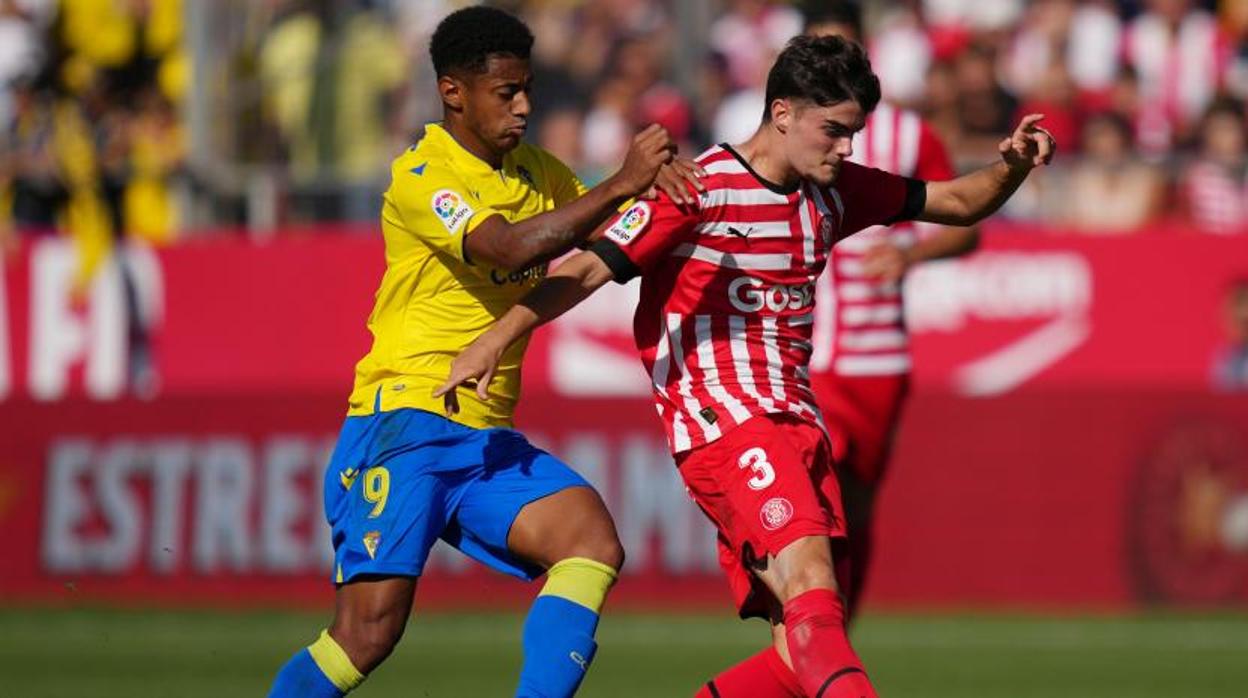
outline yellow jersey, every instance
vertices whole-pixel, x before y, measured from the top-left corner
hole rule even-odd
[[[497,214],[514,223],[574,200],[586,189],[567,166],[542,149],[523,143],[505,155],[501,169],[495,169],[465,149],[440,125],[428,124],[422,139],[392,162],[390,186],[384,195],[381,218],[387,266],[367,325],[374,338],[370,352],[357,364],[348,415],[364,415],[401,408],[417,408],[443,415],[444,401],[430,394],[448,378],[452,360],[545,276],[546,264],[514,273],[469,258],[464,240],[486,218]],[[521,361],[528,342],[527,336],[505,351],[484,402],[469,387],[458,390],[460,410],[453,420],[475,428],[511,426],[520,389]]]

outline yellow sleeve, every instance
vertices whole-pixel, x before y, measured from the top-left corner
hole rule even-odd
[[[556,207],[562,206],[578,198],[586,192],[587,188],[570,168],[559,159],[547,152],[541,151],[548,180],[551,184],[552,196]]]
[[[464,237],[489,216],[500,214],[497,210],[483,204],[445,164],[429,164],[410,170],[396,168],[388,195],[395,207],[404,227],[420,240],[435,249],[449,254],[461,261],[468,262],[464,250]]]

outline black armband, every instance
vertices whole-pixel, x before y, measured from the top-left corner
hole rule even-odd
[[[588,251],[598,256],[611,271],[616,282],[622,284],[641,274],[640,270],[615,242],[605,238],[599,240],[592,245]]]
[[[906,194],[902,208],[897,215],[885,222],[884,225],[892,225],[899,222],[913,220],[922,213],[926,205],[926,182],[919,179],[905,178]]]

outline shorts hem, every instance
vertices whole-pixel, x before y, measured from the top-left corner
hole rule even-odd
[[[348,574],[343,574],[343,582],[335,582],[336,586],[350,582],[359,576],[368,575],[386,577],[402,577],[419,578],[423,573],[423,565],[397,564],[382,564],[380,565],[371,565],[353,570]]]
[[[534,497],[519,504],[512,513],[503,540],[506,557],[505,562],[514,568],[514,570],[494,568],[526,581],[532,581],[543,575],[546,570],[539,565],[525,561],[505,546],[510,537],[510,532],[522,510],[528,505],[559,493],[574,487],[586,487],[596,492],[595,488],[586,480],[582,478],[580,482],[564,482],[558,488],[536,493]],[[488,566],[495,567],[483,561]],[[580,477],[579,473],[575,474]]]
[[[778,555],[781,550],[804,537],[820,536],[836,539],[846,538],[848,534],[843,530],[830,531],[826,526],[813,525],[804,527],[796,527],[785,531],[785,535],[757,541],[744,541],[754,547],[756,542],[769,544],[762,546],[762,554]],[[754,552],[758,553],[760,549],[756,548]],[[772,543],[777,543],[773,548]]]

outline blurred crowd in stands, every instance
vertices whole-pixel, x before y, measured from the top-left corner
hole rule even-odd
[[[10,246],[18,234],[66,230],[92,251],[123,235],[160,243],[207,228],[260,229],[318,221],[367,221],[375,218],[389,160],[441,111],[427,54],[427,39],[441,16],[465,3],[435,0],[0,0],[0,241]],[[867,0],[861,4],[865,41],[889,101],[920,111],[943,137],[960,170],[986,163],[1022,113],[1043,112],[1061,147],[1057,166],[1034,177],[1003,214],[1015,220],[1105,235],[1169,225],[1227,235],[1248,232],[1248,0]],[[570,164],[591,183],[617,165],[634,130],[652,121],[665,125],[691,157],[710,143],[745,139],[759,122],[766,70],[787,39],[815,23],[844,22],[844,0],[532,0],[495,3],[519,13],[535,32],[536,109],[528,136]]]
[[[158,243],[175,238],[179,219],[172,193],[177,178],[185,169],[184,120],[180,117],[189,83],[189,63],[184,49],[182,8],[179,0],[138,0],[127,2],[80,0],[0,0],[0,246],[12,250],[17,233],[70,232],[79,243],[83,281],[107,252],[115,236],[123,233]]]

